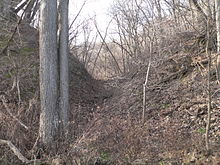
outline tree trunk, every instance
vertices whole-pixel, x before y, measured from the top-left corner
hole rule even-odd
[[[49,147],[55,139],[56,135],[58,135],[58,126],[59,122],[57,105],[58,101],[58,68],[57,39],[57,0],[41,0],[40,9],[40,18],[39,23],[40,21],[39,32],[40,38],[39,40],[40,48],[39,52],[40,56],[40,93],[41,105],[40,126],[39,133],[40,137],[40,141],[45,145]]]
[[[60,83],[59,81],[60,87],[59,85],[60,89],[60,115],[62,126],[63,131],[65,134],[69,131],[67,131],[69,111],[69,71],[68,66],[69,56],[68,35],[69,37],[68,29],[69,25],[68,20],[68,10],[69,0],[60,0],[58,1],[59,3],[59,65]]]
[[[219,55],[220,51],[220,0],[215,0],[215,4],[216,10],[215,8],[216,12],[216,23],[217,39],[217,54],[218,52],[217,61],[217,78],[219,82],[220,74],[220,53]]]

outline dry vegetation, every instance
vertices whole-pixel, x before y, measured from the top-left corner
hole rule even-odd
[[[165,18],[161,21],[143,23],[129,18],[135,17],[135,12],[130,12],[130,16],[121,14],[119,19],[117,14],[114,19],[119,22],[124,20],[126,24],[126,17],[134,27],[141,24],[143,29],[126,44],[128,35],[133,36],[133,31],[126,31],[124,24],[117,24],[121,41],[112,40],[111,42],[98,44],[87,42],[73,47],[72,51],[75,56],[71,55],[70,66],[70,101],[71,105],[70,130],[68,139],[60,139],[62,146],[57,147],[52,153],[47,153],[36,145],[38,134],[40,107],[38,75],[39,64],[37,31],[24,23],[20,24],[17,31],[6,52],[0,54],[0,139],[9,140],[27,159],[31,160],[30,164],[71,164],[82,165],[93,164],[97,165],[112,164],[122,165],[127,164],[135,165],[154,164],[214,164],[220,164],[220,122],[219,105],[220,91],[216,79],[214,67],[216,58],[216,49],[214,38],[210,48],[212,55],[211,88],[212,92],[212,111],[210,137],[211,151],[205,151],[205,131],[207,115],[207,91],[208,59],[205,50],[206,35],[197,32],[196,26],[190,24],[191,20],[189,13],[182,14],[188,10],[179,7],[177,24],[172,17]],[[6,144],[0,142],[0,164],[23,164]],[[8,40],[17,24],[7,22],[1,27],[0,42],[0,51],[4,49]],[[148,68],[148,62],[150,58],[152,63],[150,69],[146,91],[146,101],[145,124],[142,118],[143,86]],[[123,13],[121,3],[113,9]],[[215,38],[215,29],[212,29],[212,37]],[[138,12],[144,13],[137,5]],[[94,77],[108,80],[95,80]],[[117,65],[122,69],[118,70]],[[113,58],[115,55],[116,62]]]

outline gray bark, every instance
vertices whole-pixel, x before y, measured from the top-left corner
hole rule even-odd
[[[215,4],[216,10],[215,8],[216,12],[216,23],[217,39],[217,50],[218,54],[217,59],[217,78],[219,82],[220,74],[220,53],[219,55],[220,51],[220,0],[215,0]]]
[[[39,51],[40,55],[40,93],[41,105],[40,126],[39,133],[41,142],[48,146],[53,142],[55,138],[58,133],[58,127],[59,121],[57,108],[58,98],[58,67],[57,69],[58,64],[57,43],[57,0],[41,0],[40,9],[40,18],[39,22],[40,24],[39,29],[40,41],[39,39],[40,49]]]
[[[59,4],[59,30],[59,62],[60,86],[60,116],[62,125],[62,129],[65,129],[61,132],[67,133],[69,131],[67,131],[69,111],[69,67],[68,63],[69,59],[69,46],[68,41],[69,41],[68,37],[69,35],[68,31],[69,27],[68,18],[68,8],[69,0],[58,0]]]

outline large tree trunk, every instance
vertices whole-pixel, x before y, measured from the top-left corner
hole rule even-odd
[[[40,141],[44,144],[48,146],[53,142],[55,138],[58,133],[58,126],[59,122],[57,105],[58,101],[58,68],[57,39],[57,0],[41,0],[40,9],[40,18],[39,23],[40,21],[39,32],[40,38],[39,42],[40,46],[39,54],[40,52],[40,94],[41,104],[40,127],[39,134],[40,136]]]
[[[218,54],[217,59],[217,78],[219,82],[220,74],[220,53],[219,55],[220,51],[220,0],[215,0],[216,14],[216,23],[217,39],[217,50]]]
[[[69,58],[68,35],[68,30],[69,26],[68,19],[68,10],[69,0],[60,0],[58,1],[59,3],[59,62],[60,86],[60,115],[62,126],[63,131],[61,131],[65,133],[69,132],[67,131],[69,111],[69,75],[68,64]]]

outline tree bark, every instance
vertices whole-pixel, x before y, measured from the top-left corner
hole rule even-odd
[[[40,9],[40,18],[39,23],[40,21],[39,32],[40,38],[39,42],[40,46],[39,55],[40,53],[40,93],[41,105],[40,126],[39,133],[40,137],[40,141],[44,144],[49,147],[55,139],[55,138],[58,133],[58,126],[59,122],[57,105],[58,101],[58,68],[57,39],[57,0],[41,0]]]
[[[68,10],[69,0],[58,0],[59,4],[59,65],[60,83],[59,81],[60,87],[60,110],[59,112],[61,120],[63,132],[66,134],[68,129],[67,129],[69,118],[68,119],[69,113],[69,66],[68,62],[69,60],[69,49],[68,38],[69,34],[68,31],[69,27],[68,16]]]

